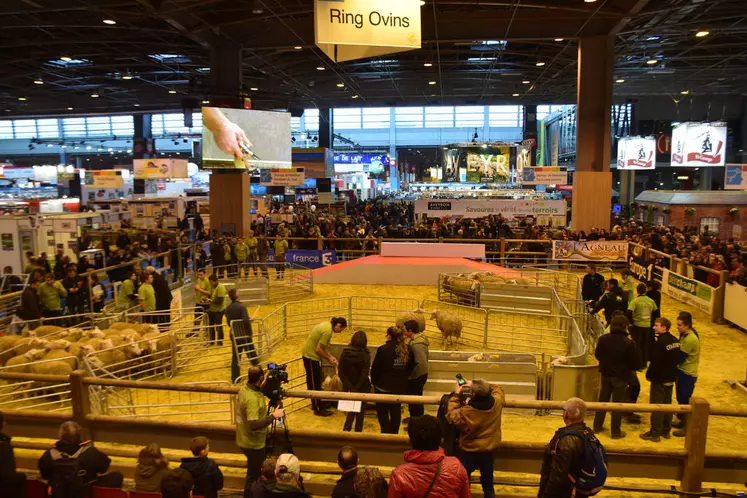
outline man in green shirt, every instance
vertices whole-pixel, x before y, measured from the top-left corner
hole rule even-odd
[[[138,290],[138,297],[140,306],[140,310],[144,313],[149,313],[155,311],[156,307],[156,299],[155,292],[152,286],[153,278],[152,274],[147,272],[143,272],[140,277],[141,284]],[[158,317],[150,315],[143,316],[143,321],[147,323],[155,323]]]
[[[284,279],[285,259],[285,255],[288,251],[288,241],[281,236],[278,236],[274,243],[274,257],[276,272],[276,279]]]
[[[621,286],[624,293],[628,302],[629,302],[635,297],[634,292],[636,289],[635,279],[634,279],[630,270],[624,269],[621,273],[622,280],[621,281]]]
[[[303,360],[306,376],[307,390],[321,390],[322,381],[321,372],[321,357],[325,358],[333,365],[337,365],[338,361],[326,348],[330,344],[333,333],[341,333],[347,326],[347,322],[345,318],[341,317],[333,317],[330,322],[323,322],[313,327],[303,346],[302,351]],[[330,416],[332,413],[324,409],[323,404],[320,400],[312,400],[312,408],[315,415],[322,416]]]
[[[223,313],[227,305],[226,302],[227,291],[224,285],[219,283],[217,275],[214,273],[209,276],[209,282],[212,289],[208,311],[209,335],[209,339],[212,344],[216,344],[219,347],[223,345],[224,334],[223,325]]]
[[[675,383],[676,399],[679,404],[689,404],[698,376],[700,352],[699,336],[692,326],[692,315],[688,312],[680,312],[677,321],[677,328],[680,335],[680,350],[682,361],[678,367],[679,372]],[[676,437],[685,437],[686,414],[678,414],[679,422],[672,423],[672,427],[680,429],[671,433]]]
[[[248,257],[248,253],[249,249],[245,242],[240,238],[234,238],[234,253],[235,253],[238,266],[238,274],[240,278],[242,270],[248,272],[246,265]]]
[[[136,293],[136,287],[137,275],[132,272],[127,272],[124,280],[118,290],[116,303],[119,310],[124,310],[130,308],[134,300],[137,298]]]
[[[648,290],[646,284],[638,284],[636,290],[638,295],[628,303],[628,318],[632,324],[630,330],[631,338],[635,341],[640,360],[641,367],[644,368],[648,360],[649,345],[653,340],[651,325],[652,321],[651,318],[654,311],[658,310],[656,303],[646,295]]]
[[[245,241],[245,243],[248,249],[248,261],[256,277],[258,273],[257,266],[258,259],[257,252],[258,241],[254,234],[251,230]]]
[[[262,464],[265,458],[267,427],[271,425],[273,421],[284,416],[284,409],[276,408],[272,413],[268,414],[267,405],[265,397],[261,391],[265,378],[262,366],[253,366],[248,367],[247,384],[241,387],[237,397],[236,442],[247,458],[247,471],[245,485],[245,494],[251,487],[252,483],[260,477]]]
[[[204,268],[199,268],[196,273],[196,279],[194,284],[196,308],[200,311],[195,318],[194,326],[196,331],[198,331],[204,315],[208,313],[209,306],[207,303],[210,299],[212,295],[212,287],[205,273]]]
[[[59,281],[56,281],[52,273],[47,273],[45,277],[45,281],[39,286],[37,292],[41,301],[43,318],[53,318],[61,316],[61,298],[67,296],[67,292]]]

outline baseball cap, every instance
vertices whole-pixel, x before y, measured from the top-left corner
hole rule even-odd
[[[276,465],[275,469],[276,475],[282,473],[290,473],[296,476],[300,476],[300,463],[297,457],[292,454],[284,453],[279,456]]]

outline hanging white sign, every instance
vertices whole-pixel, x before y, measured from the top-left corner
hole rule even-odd
[[[315,44],[336,62],[365,58],[421,48],[421,0],[315,0]]]
[[[724,166],[725,162],[727,131],[725,123],[682,123],[673,127],[672,136],[671,166],[692,166],[696,167],[707,166]]]
[[[617,167],[621,170],[650,170],[655,169],[656,153],[656,139],[652,137],[623,137],[618,142],[618,158]]]

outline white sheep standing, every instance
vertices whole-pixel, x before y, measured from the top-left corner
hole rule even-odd
[[[395,322],[396,327],[403,327],[406,321],[414,320],[418,323],[419,333],[425,331],[426,326],[425,319],[425,315],[422,309],[417,309],[411,312],[407,312],[396,317]]]
[[[59,360],[66,363],[70,365],[73,370],[78,367],[78,359],[71,353],[63,349],[53,349],[47,353],[43,360]]]
[[[432,313],[431,319],[436,320],[436,324],[442,335],[442,339],[445,347],[447,341],[453,345],[461,336],[463,325],[461,318],[452,313],[440,310],[438,310]]]
[[[44,349],[31,349],[23,354],[13,357],[7,361],[4,371],[14,373],[29,373],[29,367],[32,362],[40,360],[45,356],[46,352]]]

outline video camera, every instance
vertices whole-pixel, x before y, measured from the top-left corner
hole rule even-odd
[[[271,405],[275,405],[283,393],[282,384],[289,383],[289,378],[287,370],[287,364],[281,364],[269,363],[267,366],[268,372],[261,390],[263,394],[271,399]]]

